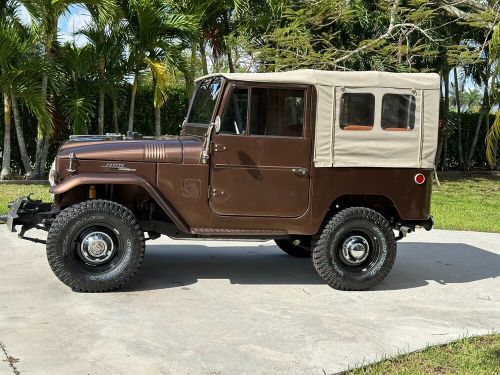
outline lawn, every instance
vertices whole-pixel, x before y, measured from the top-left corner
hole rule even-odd
[[[500,233],[500,174],[476,174],[468,174],[448,172],[440,174],[441,187],[434,184],[431,210],[436,222],[436,228],[445,229],[479,231]],[[7,203],[17,197],[33,192],[35,198],[50,200],[48,186],[42,185],[22,185],[0,184],[0,214],[5,213]]]
[[[434,185],[433,191],[431,211],[436,223],[436,228],[445,229],[479,231],[500,233],[500,174],[496,173],[470,174],[447,172],[439,175],[441,186]]]
[[[399,356],[370,365],[351,370],[345,373],[349,375],[372,375],[409,374],[413,375],[454,374],[466,374],[489,375],[500,374],[500,333],[471,338],[465,338],[445,345],[430,347],[421,351]]]
[[[33,192],[32,199],[41,199],[45,201],[50,201],[51,197],[49,191],[49,185],[30,185],[4,184],[0,183],[0,214],[5,214],[7,211],[7,204],[11,201],[18,197],[22,196],[26,196]]]

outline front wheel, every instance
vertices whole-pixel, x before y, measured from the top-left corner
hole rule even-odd
[[[339,212],[333,216],[322,232],[313,250],[313,263],[320,276],[334,289],[347,290],[367,290],[379,283],[388,275],[395,261],[397,247],[395,237],[390,225],[384,217],[375,211],[367,208],[357,207],[352,207]]]
[[[59,214],[52,224],[47,237],[47,255],[49,264],[56,276],[64,283],[76,291],[87,292],[102,292],[117,289],[131,279],[141,265],[144,255],[145,243],[143,234],[132,212],[123,206],[114,202],[99,200],[95,200],[77,204],[66,209]]]

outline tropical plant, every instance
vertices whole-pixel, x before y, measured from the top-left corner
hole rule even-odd
[[[104,122],[105,114],[105,96],[107,94],[113,97],[116,93],[116,89],[121,83],[126,72],[123,73],[118,81],[115,79],[116,75],[111,71],[124,66],[123,63],[126,43],[125,36],[125,29],[120,21],[121,13],[117,7],[113,18],[103,18],[101,15],[102,12],[99,6],[93,5],[87,5],[91,18],[91,23],[78,33],[85,35],[93,51],[94,61],[90,63],[95,67],[97,75],[95,84],[98,98],[98,134],[103,134],[105,126]],[[122,68],[119,72],[122,73]]]
[[[40,38],[39,42],[43,51],[44,59],[50,62],[54,62],[55,58],[53,54],[54,50],[54,46],[57,42],[58,34],[58,22],[61,17],[69,11],[71,5],[76,4],[98,6],[101,11],[100,14],[101,19],[105,19],[109,17],[113,17],[116,12],[116,4],[114,0],[82,0],[78,1],[66,0],[16,0],[21,4],[26,7],[32,18],[33,26]],[[45,174],[45,170],[50,143],[51,127],[46,127],[39,123],[38,130],[36,157],[33,178],[40,178]],[[41,90],[41,94],[43,102],[48,103],[49,76],[49,72],[44,72],[42,77]]]
[[[12,1],[3,4],[2,12],[0,12],[0,89],[3,93],[3,101],[5,128],[1,178],[6,179],[10,177],[11,127],[13,117],[22,161],[26,176],[30,176],[32,168],[25,141],[19,106],[21,102],[38,119],[42,127],[46,127],[50,122],[50,118],[46,110],[46,106],[41,96],[41,88],[39,82],[42,73],[47,68],[37,50],[33,48],[34,36],[18,19],[18,6]]]
[[[489,131],[486,138],[487,150],[486,152],[487,158],[491,168],[494,168],[497,162],[497,149],[500,138],[500,24],[497,24],[493,33],[491,40],[489,44],[491,65],[494,69],[493,74],[491,88],[492,86],[492,100],[497,104],[497,109],[494,122]]]
[[[164,104],[162,90],[163,85],[167,84],[171,76],[169,65],[184,69],[185,63],[178,51],[188,46],[188,42],[195,36],[197,27],[196,22],[192,17],[177,13],[165,2],[157,0],[130,0],[125,7],[125,14],[128,24],[129,37],[128,41],[129,63],[132,70],[133,80],[130,102],[128,127],[128,131],[133,131],[134,123],[135,100],[140,77],[148,68],[153,75],[155,96],[153,104],[155,108],[158,122],[160,108]]]

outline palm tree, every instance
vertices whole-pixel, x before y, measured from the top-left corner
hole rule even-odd
[[[468,112],[476,112],[480,110],[482,99],[482,95],[480,91],[476,88],[471,88],[464,92],[463,91],[462,98],[463,106],[466,108]]]
[[[89,45],[78,47],[72,43],[68,43],[57,49],[58,56],[59,60],[62,64],[65,74],[65,85],[63,91],[64,95],[60,99],[60,105],[65,116],[71,128],[73,134],[83,134],[88,133],[90,122],[95,109],[95,90],[97,75],[93,67],[96,60],[93,48]]]
[[[491,89],[491,94],[492,102],[496,103],[497,107],[494,123],[489,130],[486,139],[487,148],[486,153],[487,159],[490,166],[493,169],[498,162],[498,157],[497,153],[498,143],[500,139],[500,24],[496,24],[492,37],[489,43],[489,49],[490,53],[489,57],[489,61],[493,70]]]
[[[100,21],[97,16],[97,11],[92,10],[92,23],[79,32],[87,38],[95,56],[95,60],[91,62],[95,67],[97,73],[96,82],[96,88],[98,92],[98,133],[103,135],[104,131],[105,98],[108,97],[112,103],[113,121],[113,128],[116,134],[119,132],[118,125],[118,115],[123,107],[126,83],[125,76],[129,73],[129,69],[126,59],[125,49],[127,40],[126,27],[119,19],[114,19],[104,23]]]
[[[113,16],[116,11],[116,4],[114,0],[82,0],[78,1],[66,0],[17,0],[17,2],[25,6],[32,18],[35,28],[40,36],[40,43],[42,47],[44,58],[48,61],[53,61],[54,44],[56,43],[58,35],[58,22],[61,16],[68,12],[71,5],[76,4],[99,6],[102,19]],[[38,130],[36,157],[34,171],[32,178],[41,178],[45,173],[45,169],[50,142],[50,129],[39,123]],[[49,85],[49,74],[45,71],[42,76],[41,91],[42,100],[47,103],[47,97]]]
[[[12,117],[13,115],[15,128],[24,169],[26,176],[30,175],[32,171],[31,163],[25,143],[19,107],[19,102],[22,102],[41,124],[46,125],[51,121],[41,98],[41,89],[39,84],[40,72],[47,70],[44,61],[40,57],[37,50],[33,48],[34,36],[22,25],[17,17],[18,5],[13,1],[3,2],[0,14],[0,91],[3,91],[3,96],[5,129],[1,179],[8,179],[11,173],[10,166],[11,132]]]
[[[128,22],[129,36],[129,60],[133,73],[133,80],[130,103],[128,129],[133,132],[135,105],[135,101],[140,78],[142,73],[149,69],[153,76],[154,85],[153,89],[155,94],[154,104],[156,115],[156,127],[158,132],[159,111],[164,102],[162,98],[162,88],[168,81],[171,75],[169,69],[170,64],[184,66],[183,59],[179,60],[180,55],[178,51],[186,46],[186,42],[192,39],[196,33],[196,23],[192,17],[177,13],[174,9],[164,2],[159,0],[130,0],[125,7],[125,14]]]
[[[79,32],[86,36],[93,49],[97,74],[97,80],[96,84],[98,93],[98,134],[104,134],[105,97],[108,86],[111,82],[107,78],[109,71],[110,65],[116,66],[116,61],[123,60],[125,44],[125,29],[121,26],[120,21],[121,12],[116,8],[115,17],[110,19],[103,19],[101,15],[102,12],[98,6],[87,5],[89,11],[92,19],[91,24]]]

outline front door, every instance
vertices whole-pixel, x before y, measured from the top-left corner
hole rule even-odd
[[[297,217],[305,213],[309,204],[309,196],[312,142],[309,129],[310,119],[311,98],[310,89],[306,86],[267,87],[263,85],[232,84],[220,108],[221,128],[218,134],[214,135],[211,155],[210,208],[219,215]]]

